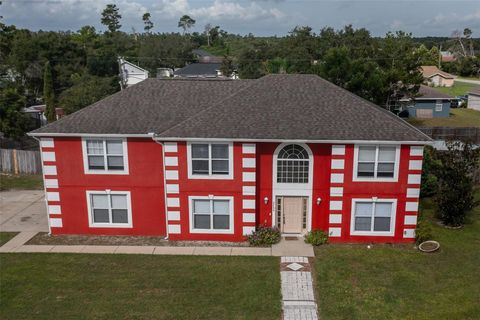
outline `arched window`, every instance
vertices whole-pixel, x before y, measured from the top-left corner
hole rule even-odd
[[[309,177],[309,156],[306,150],[301,146],[294,144],[290,144],[281,149],[278,154],[277,161],[277,183],[308,183]]]

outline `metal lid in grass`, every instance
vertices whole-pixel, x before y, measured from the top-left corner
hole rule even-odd
[[[430,240],[429,241],[425,241],[421,243],[418,247],[419,250],[426,253],[432,253],[436,251],[440,248],[440,244],[436,241]]]

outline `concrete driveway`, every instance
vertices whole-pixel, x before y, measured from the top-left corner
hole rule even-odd
[[[44,232],[48,232],[48,224],[43,190],[36,190],[32,191],[28,190],[16,190],[14,191],[10,191],[0,192],[0,231],[20,232],[25,231]]]

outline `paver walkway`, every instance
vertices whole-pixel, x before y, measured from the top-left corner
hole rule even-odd
[[[313,285],[310,265],[307,257],[287,256],[281,258],[281,279],[282,301],[284,320],[318,320],[317,307],[315,301]]]

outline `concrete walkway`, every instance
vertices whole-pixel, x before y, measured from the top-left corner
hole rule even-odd
[[[0,230],[6,232],[20,232],[24,231],[41,232],[48,232],[48,224],[43,190],[16,190],[14,191],[6,191],[0,192]]]
[[[314,289],[312,278],[311,268],[307,257],[289,256],[281,257],[281,266],[280,264],[283,317],[284,320],[318,320],[317,305],[315,302]]]

